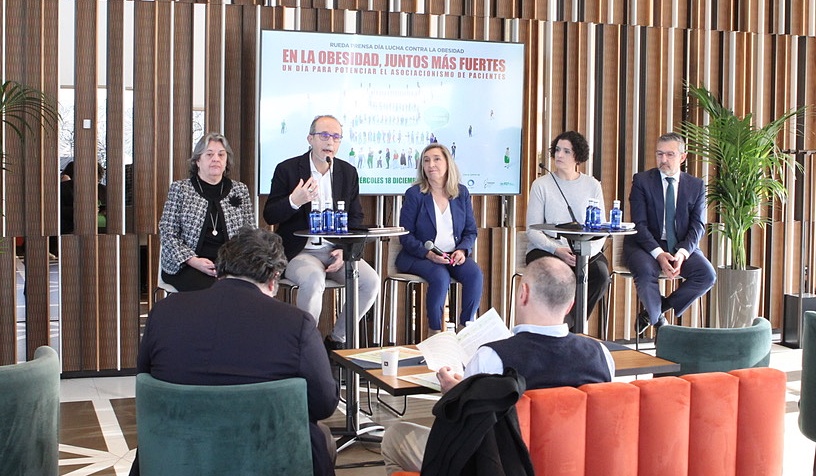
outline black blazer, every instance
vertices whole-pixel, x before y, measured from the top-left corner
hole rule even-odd
[[[534,471],[529,453],[521,435],[515,405],[526,389],[525,379],[510,368],[505,368],[505,375],[485,374],[474,375],[457,384],[434,405],[433,413],[436,417],[429,434],[421,470],[422,476],[485,476],[490,475],[519,476],[533,476]]]
[[[306,380],[310,430],[316,474],[334,474],[324,436],[315,423],[332,415],[339,401],[339,387],[333,377],[325,348],[311,316],[295,307],[263,294],[256,285],[239,279],[222,279],[206,290],[174,294],[156,303],[150,313],[137,360],[137,372],[147,372],[157,379],[173,383],[193,385],[230,385],[278,380],[299,376]]]
[[[296,237],[293,233],[297,231],[308,230],[308,215],[311,209],[311,204],[307,203],[295,210],[290,206],[289,197],[301,178],[305,183],[311,176],[310,151],[305,154],[285,160],[276,167],[271,184],[271,188],[264,207],[263,216],[268,225],[278,225],[276,231],[282,238],[287,259],[291,259],[302,251],[306,243],[306,238]],[[363,214],[359,199],[359,178],[355,168],[343,160],[334,158],[332,170],[332,193],[335,206],[338,201],[344,201],[348,215],[349,228],[358,227],[363,223]]]

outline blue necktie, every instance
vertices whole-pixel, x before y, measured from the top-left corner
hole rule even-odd
[[[675,178],[671,177],[666,177],[667,185],[665,203],[665,221],[666,239],[668,247],[668,252],[673,253],[676,251],[677,239],[675,228],[675,221],[676,209],[674,185]]]

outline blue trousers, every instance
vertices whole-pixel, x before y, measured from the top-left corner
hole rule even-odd
[[[695,300],[705,294],[713,285],[716,279],[716,273],[713,267],[700,251],[696,249],[682,265],[680,275],[684,281],[666,298],[670,307],[674,309],[676,316],[680,316]],[[638,247],[625,247],[626,259],[629,269],[633,275],[639,299],[649,314],[650,323],[655,324],[662,313],[662,301],[658,283],[658,278],[661,272],[658,262],[647,252]],[[666,245],[664,240],[660,245]]]
[[[467,258],[462,265],[455,266],[436,264],[427,259],[417,260],[407,269],[399,271],[417,275],[428,281],[428,291],[426,297],[427,312],[430,330],[442,330],[442,318],[444,303],[452,277],[461,283],[463,289],[462,294],[462,309],[458,319],[459,324],[463,325],[474,317],[478,310],[482,294],[483,278],[482,272],[478,265],[471,258]]]

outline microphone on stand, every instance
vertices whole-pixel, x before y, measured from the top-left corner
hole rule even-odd
[[[326,156],[325,159],[327,163],[329,166],[330,182],[332,187],[331,194],[334,195],[333,174],[331,167],[332,163],[332,159],[330,156]],[[333,196],[332,198],[332,203],[333,201]]]
[[[539,167],[547,172],[552,178],[565,202],[568,211],[572,220],[571,222],[554,225],[558,228],[568,230],[583,230],[583,225],[577,221],[576,217],[564,193],[555,177],[555,174],[551,171],[542,163],[540,163]]]
[[[448,260],[452,265],[452,261],[451,257],[436,246],[433,241],[429,240],[424,243],[425,249],[435,254]]]

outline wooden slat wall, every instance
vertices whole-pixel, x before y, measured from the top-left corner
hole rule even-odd
[[[601,180],[607,204],[617,198],[623,201],[625,218],[632,173],[652,167],[654,140],[688,115],[683,95],[684,82],[708,85],[739,113],[753,112],[762,123],[792,107],[816,102],[816,32],[813,25],[814,7],[809,0],[724,2],[676,0],[611,1],[523,0],[517,2],[342,0],[333,1],[243,0],[228,3],[218,0],[107,0],[103,10],[97,0],[77,0],[74,5],[74,50],[58,53],[60,11],[45,0],[0,0],[4,79],[18,80],[58,96],[58,58],[75,58],[76,234],[61,237],[59,290],[61,353],[64,371],[82,373],[134,368],[140,315],[148,309],[157,271],[158,249],[157,224],[170,181],[186,177],[191,147],[194,80],[204,77],[205,129],[225,132],[236,154],[233,176],[265,194],[269,184],[257,184],[257,43],[260,28],[314,31],[424,37],[438,30],[446,38],[503,41],[517,36],[526,46],[522,194],[506,202],[500,197],[475,197],[474,204],[481,231],[477,255],[487,277],[482,307],[505,308],[508,278],[498,276],[513,266],[501,266],[511,226],[524,227],[528,186],[539,175],[538,161],[549,162],[547,149],[551,138],[566,129],[577,129],[589,139],[593,154],[585,170]],[[6,133],[7,170],[0,181],[4,210],[2,231],[5,251],[0,257],[0,279],[9,284],[15,281],[14,237],[25,238],[25,248],[19,248],[26,275],[25,322],[16,323],[16,295],[12,285],[0,288],[0,365],[28,358],[37,346],[49,343],[50,308],[49,273],[56,266],[48,255],[48,237],[58,234],[57,164],[58,136],[54,129],[34,127],[23,142]],[[787,248],[799,249],[802,211],[812,218],[813,203],[802,203],[807,194],[795,193],[788,205],[764,210],[773,224],[751,232],[750,261],[765,268],[764,313],[778,329],[782,323],[782,295],[798,291],[800,260],[786,257]],[[108,232],[99,236],[96,227],[97,108],[105,107],[108,210]],[[786,133],[781,139],[784,148],[816,149],[816,120],[812,114],[800,122],[804,137]],[[623,336],[622,289],[613,295],[613,336]],[[133,66],[133,131],[126,131],[126,77]],[[133,142],[133,190],[125,190],[125,144]],[[193,69],[194,41],[205,41],[206,66],[200,72]],[[103,78],[97,79],[97,45],[107,45]],[[700,176],[707,174],[706,165],[690,157],[686,170]],[[195,11],[203,13],[205,31],[193,38]],[[26,342],[21,356],[15,339],[17,326],[25,327]],[[724,254],[710,238],[701,247],[713,257]],[[126,65],[125,45],[133,45],[133,65]],[[373,216],[375,198],[365,197],[364,209]],[[128,10],[134,10],[133,28],[125,28]],[[804,260],[813,268],[812,243]],[[81,129],[82,119],[91,119],[91,129]],[[125,195],[133,197],[132,207],[125,208]],[[108,31],[97,31],[103,19]],[[687,117],[702,121],[698,112]]]
[[[25,200],[23,178],[20,174],[11,172],[22,170],[19,161],[23,154],[21,141],[11,132],[10,128],[3,126],[4,146],[6,156],[2,165],[8,170],[3,176],[0,186],[4,208],[2,210],[4,222],[2,230],[6,237],[21,236],[25,234],[23,218],[25,214],[24,204]],[[1,363],[16,362],[17,346],[16,320],[17,308],[17,291],[15,286],[2,286],[0,293],[2,300],[0,307],[0,343],[0,353]],[[24,5],[22,1],[10,2],[3,2],[0,7],[7,16],[19,18],[14,22],[6,22],[0,29],[4,35],[3,48],[3,57],[24,55],[26,50],[22,40],[26,27],[21,20],[25,17]],[[3,283],[14,283],[16,276],[16,263],[13,253],[16,243],[12,240],[6,239],[2,244],[3,253],[0,257],[0,269]],[[40,86],[40,78],[36,77],[29,78],[23,63],[3,62],[2,68],[3,78]],[[13,157],[17,157],[17,163],[12,162]]]
[[[93,337],[94,331],[93,327],[87,329],[82,319],[83,313],[80,304],[81,284],[78,279],[67,279],[66,274],[61,277],[60,288],[62,297],[61,304],[61,312],[64,317],[60,326],[60,335],[62,342],[62,359],[63,371],[79,371],[85,369],[95,369],[95,363],[85,359],[84,351],[93,351],[96,347]],[[78,235],[67,235],[61,238],[60,261],[61,267],[65,270],[77,270],[82,269]],[[26,308],[27,315],[31,312]]]
[[[108,233],[117,234],[123,233],[125,229],[125,207],[112,205],[122,203],[125,195],[124,173],[124,94],[125,90],[124,77],[124,49],[125,41],[132,41],[124,38],[124,8],[125,0],[108,0],[107,21],[108,26],[107,39],[108,50],[114,54],[107,55],[106,87],[107,101],[105,105],[107,125],[106,130],[106,187],[108,207],[106,213]]]
[[[134,21],[135,25],[133,42],[134,46],[134,67],[133,122],[134,134],[133,139],[134,177],[133,192],[136,219],[135,232],[139,234],[153,234],[157,232],[158,209],[156,187],[156,169],[155,165],[156,149],[155,119],[157,114],[165,114],[169,111],[157,111],[156,56],[156,3],[137,1],[134,5]]]
[[[206,20],[206,30],[205,69],[204,73],[206,77],[205,90],[205,99],[208,106],[205,115],[205,131],[221,131],[223,127],[224,92],[223,87],[223,79],[225,72],[223,66],[225,60],[223,43],[224,29],[223,16],[224,6],[219,2],[211,2],[207,5]]]
[[[187,161],[190,155],[190,144],[192,136],[192,124],[191,120],[193,107],[192,77],[193,73],[193,4],[176,4],[174,10],[174,22],[173,29],[174,33],[173,54],[173,112],[173,151],[171,169],[173,179],[179,179],[187,176],[189,168]],[[168,180],[163,190],[165,194],[169,184]]]

